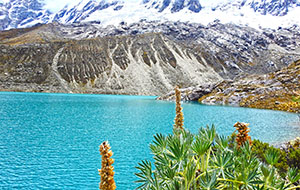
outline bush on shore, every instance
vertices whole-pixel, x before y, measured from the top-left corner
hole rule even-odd
[[[281,157],[280,152],[276,149],[269,148],[266,152],[259,154],[264,161],[260,160],[257,155],[258,150],[255,145],[251,146],[247,140],[240,148],[235,140],[232,149],[229,145],[230,138],[218,135],[214,127],[200,128],[200,132],[194,135],[187,130],[183,130],[180,135],[176,134],[166,135],[158,134],[154,136],[154,140],[150,147],[154,159],[154,163],[147,161],[142,161],[137,168],[140,172],[136,174],[139,178],[138,183],[140,183],[139,189],[151,189],[155,190],[164,189],[177,189],[181,190],[196,189],[263,189],[285,189],[287,190],[299,188],[296,184],[300,178],[300,174],[296,169],[288,168],[283,178],[281,172],[276,167],[279,163]]]
[[[289,161],[297,156],[296,152],[292,151],[287,160],[286,153],[259,141],[252,142],[251,138],[248,134],[249,131],[248,124],[238,122],[233,126],[237,128],[238,133],[229,137],[218,135],[214,126],[211,127],[201,128],[197,134],[192,134],[181,125],[177,128],[178,120],[183,121],[183,116],[179,98],[181,97],[179,90],[175,90],[176,96],[176,112],[175,123],[172,134],[166,136],[162,134],[155,134],[153,143],[149,146],[154,158],[154,162],[146,160],[142,161],[137,168],[140,171],[135,175],[140,179],[136,182],[141,185],[136,189],[167,190],[188,190],[205,189],[209,190],[220,189],[228,190],[237,189],[243,189],[266,190],[272,189],[281,190],[288,190],[300,188],[297,184],[300,179],[300,175],[297,168],[288,168]],[[291,166],[298,166],[296,164]]]

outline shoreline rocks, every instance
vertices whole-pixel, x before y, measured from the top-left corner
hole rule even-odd
[[[293,101],[293,98],[300,97],[300,60],[280,70],[269,74],[261,75],[247,75],[234,81],[232,80],[225,80],[219,83],[194,87],[185,88],[181,89],[183,101],[197,101],[203,104],[212,105],[225,105],[246,107],[279,110],[300,113],[300,101]],[[157,98],[159,100],[174,100],[173,93],[172,91],[165,95]]]

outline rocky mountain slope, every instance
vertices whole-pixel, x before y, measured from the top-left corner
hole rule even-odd
[[[2,90],[8,90],[62,92],[126,94],[160,95],[166,93],[178,84],[184,87],[194,86],[209,83],[214,83],[224,79],[231,79],[248,74],[263,74],[276,71],[287,66],[291,62],[300,59],[300,34],[297,27],[275,30],[264,30],[260,31],[249,27],[243,27],[230,24],[213,23],[207,26],[178,22],[153,22],[143,21],[138,23],[129,24],[123,23],[117,26],[103,27],[96,23],[65,25],[56,23],[23,29],[17,29],[0,32],[0,78]]]
[[[300,112],[300,103],[293,102],[292,99],[298,97],[300,100],[300,60],[299,60],[278,71],[263,75],[250,75],[242,77],[238,80],[226,80],[218,83],[206,85],[202,85],[195,87],[185,88],[181,89],[182,95],[182,99],[186,101],[198,101],[204,104],[215,105],[230,105],[247,107],[268,109],[281,110],[295,112]],[[158,98],[160,100],[175,100],[174,91]]]
[[[175,84],[194,85],[203,83],[219,81],[221,78],[217,72],[210,66],[207,63],[197,60],[196,53],[176,42],[169,39],[162,34],[150,33],[132,36],[120,36],[75,40],[54,38],[52,34],[49,30],[48,26],[41,26],[26,33],[6,41],[1,47],[0,56],[0,88],[4,90],[62,92],[89,93],[129,94],[146,95],[155,95],[165,93],[172,89]],[[14,35],[5,33],[5,35]]]
[[[141,0],[136,2],[121,0],[74,0],[74,2],[68,4],[60,10],[56,11],[48,10],[46,4],[41,0],[10,0],[5,3],[0,3],[0,30],[5,30],[15,28],[24,28],[40,24],[45,24],[54,22],[58,22],[62,24],[67,24],[91,22],[96,22],[100,23],[104,26],[111,25],[117,25],[121,22],[136,23],[143,19],[150,21],[180,21],[185,22],[200,23],[205,25],[215,20],[219,20],[223,23],[230,23],[242,25],[246,25],[257,28],[260,27],[266,28],[289,27],[300,24],[299,18],[300,0],[219,0],[213,1],[191,0]]]
[[[64,25],[56,23],[40,27],[36,30],[22,34],[21,30],[14,30],[0,33],[3,37],[2,43],[13,44],[23,42],[29,43],[31,39],[41,39],[45,41],[57,40],[80,39],[85,39],[110,36],[126,36],[150,33],[160,33],[172,40],[183,45],[191,51],[195,53],[197,60],[206,62],[212,66],[216,72],[220,74],[223,78],[232,79],[241,73],[251,73],[262,74],[274,71],[286,66],[293,61],[300,59],[300,27],[283,28],[278,30],[265,29],[263,30],[256,30],[249,27],[245,27],[229,24],[222,24],[218,22],[214,22],[207,26],[181,22],[162,22],[158,21],[154,22],[142,21],[141,22],[130,24],[122,23],[117,26],[102,27],[102,25],[95,23]],[[20,36],[6,36],[6,34],[20,32]],[[36,38],[31,38],[33,34]]]

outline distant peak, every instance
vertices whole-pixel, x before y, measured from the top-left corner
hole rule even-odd
[[[144,3],[147,8],[152,8],[156,9],[160,12],[162,12],[165,10],[170,10],[172,13],[181,11],[181,10],[186,8],[187,9],[194,12],[198,13],[202,8],[201,4],[200,4],[199,0],[143,0],[143,5]]]

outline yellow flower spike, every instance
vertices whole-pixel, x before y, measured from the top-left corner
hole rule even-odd
[[[176,86],[175,89],[176,105],[176,112],[175,123],[173,129],[176,130],[183,130],[183,119],[184,119],[182,111],[181,102],[180,103],[181,99],[181,93],[178,86]]]
[[[111,165],[114,163],[114,159],[110,158],[113,154],[114,153],[110,150],[110,146],[107,140],[100,145],[100,155],[102,155],[102,168],[97,170],[99,171],[99,174],[101,176],[101,180],[99,185],[99,189],[104,190],[114,190],[116,189],[116,185],[114,179],[114,167]]]
[[[236,129],[237,127],[238,134],[236,136],[236,140],[238,147],[238,148],[243,145],[247,140],[251,146],[252,143],[251,138],[248,134],[250,131],[250,130],[248,126],[251,124],[237,122],[234,126]]]

